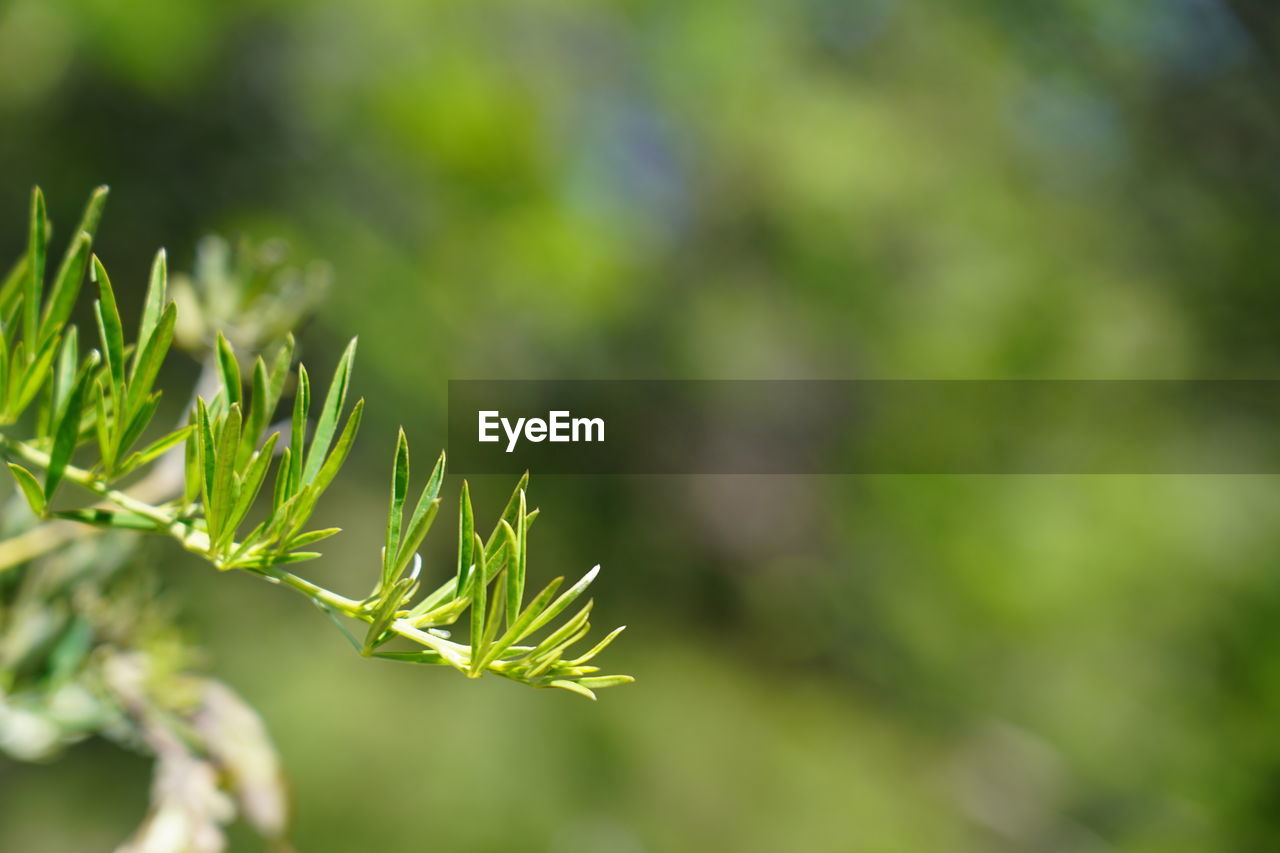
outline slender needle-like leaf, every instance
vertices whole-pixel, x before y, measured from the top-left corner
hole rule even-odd
[[[216,351],[218,371],[226,401],[230,406],[241,402],[241,377],[238,362],[230,344],[220,331],[217,336]]]
[[[443,451],[437,461],[410,517],[410,521],[402,537],[392,573],[393,577],[400,575],[408,565],[429,530],[438,510],[440,502],[438,497],[443,479],[446,460]]]
[[[143,349],[154,334],[166,305],[167,291],[167,259],[165,249],[160,249],[156,254],[152,264],[138,334],[138,352]],[[138,361],[135,356],[135,374]]]
[[[99,299],[96,309],[103,349],[115,387],[123,387],[125,382],[123,329],[113,289],[108,276],[99,259],[95,255],[92,260],[93,268],[93,276],[99,287]],[[119,395],[113,394],[113,399]]]
[[[36,516],[39,517],[44,515],[47,505],[45,497],[38,482],[33,474],[25,468],[15,463],[8,463],[8,467]]]
[[[348,345],[342,356],[336,369],[323,405],[307,455],[302,477],[302,483],[307,484],[313,481],[318,474],[328,452],[346,398],[357,341],[353,339]]]
[[[24,296],[23,327],[24,338],[28,343],[28,352],[37,344],[37,320],[43,291],[46,257],[46,244],[48,229],[43,192],[38,187],[33,189],[30,214],[27,255],[27,283]]]
[[[51,500],[62,479],[78,440],[82,405],[85,388],[90,378],[91,364],[87,364],[74,386],[67,402],[66,410],[55,428],[54,441],[46,474],[44,495],[47,502]]]
[[[383,553],[381,583],[384,588],[393,581],[391,574],[396,563],[400,541],[403,510],[408,488],[410,460],[406,437],[402,427],[398,433],[393,468],[390,504]]]
[[[455,596],[460,597],[466,596],[468,575],[475,557],[474,551],[474,518],[467,481],[463,480],[460,501],[458,558],[456,574]]]
[[[476,678],[480,673],[479,662],[484,653],[484,646],[487,586],[484,569],[484,544],[478,535],[473,534],[474,552],[477,560],[472,581],[472,602],[470,628],[472,659],[469,675]]]

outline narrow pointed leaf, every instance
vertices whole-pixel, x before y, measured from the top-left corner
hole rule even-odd
[[[294,401],[290,446],[291,452],[291,470],[288,495],[292,495],[303,486],[302,476],[304,455],[306,448],[306,419],[309,411],[310,397],[310,388],[309,377],[305,367],[300,365],[298,373],[298,386]]]
[[[514,529],[517,524],[521,495],[527,488],[530,474],[526,471],[521,477],[511,495],[500,517],[500,521],[504,520]],[[499,523],[495,527],[486,543],[485,549],[487,558],[491,564],[491,572],[495,572],[502,566],[501,555],[504,544]]]
[[[569,644],[569,638],[574,637],[584,628],[593,608],[593,601],[589,600],[583,607],[562,625],[537,644],[527,657],[531,660],[536,660],[544,658],[552,651]]]
[[[238,455],[238,464],[242,466],[253,452],[267,425],[271,413],[268,409],[268,378],[264,361],[260,357],[255,360],[252,377],[250,402]]]
[[[291,469],[291,449],[286,447],[281,456],[278,466],[272,504],[272,512],[273,516],[278,512],[282,504],[289,498],[289,480]]]
[[[162,529],[162,525],[155,520],[129,511],[100,509],[82,509],[56,512],[52,515],[61,519],[75,521],[100,527],[120,529],[152,531]]]
[[[57,359],[57,365],[54,375],[53,396],[48,429],[52,430],[54,425],[60,420],[75,381],[79,367],[78,334],[75,326],[69,326],[64,333]]]
[[[330,528],[319,529],[300,534],[291,538],[287,544],[287,549],[291,550],[298,549],[322,540],[341,532],[342,528],[332,527]]]
[[[485,668],[503,654],[507,649],[532,632],[531,627],[547,606],[564,580],[558,577],[539,593],[509,627],[505,633],[488,649],[481,664]]]
[[[17,387],[11,402],[10,415],[15,416],[23,412],[44,385],[58,352],[60,340],[56,335],[46,340],[25,369],[21,382]]]
[[[155,328],[144,344],[135,353],[132,374],[125,403],[126,411],[133,415],[151,393],[154,384],[172,342],[176,320],[176,306],[171,302],[162,312]]]
[[[222,540],[226,523],[234,507],[235,458],[241,430],[241,412],[239,404],[233,404],[222,424],[222,430],[215,452],[216,463],[212,493],[205,509],[210,528],[209,533],[212,541]]]
[[[37,338],[37,320],[43,292],[46,258],[47,222],[44,196],[38,187],[33,189],[30,213],[27,254],[28,259],[27,282],[25,290],[23,312],[23,332],[29,348],[35,346]]]
[[[615,629],[603,638],[599,643],[584,654],[566,663],[571,666],[579,666],[588,662],[600,653],[612,643],[614,639],[618,636],[625,630],[626,626],[624,625]]]
[[[472,579],[472,602],[470,626],[471,656],[472,662],[470,675],[475,678],[479,673],[479,660],[484,654],[484,643],[487,587],[484,569],[484,544],[478,535],[473,534],[474,546],[473,552],[476,556],[477,561]]]
[[[67,253],[55,277],[49,301],[45,311],[39,334],[42,340],[57,333],[70,317],[87,268],[92,241],[91,235],[82,231],[75,236],[68,248]]]
[[[460,597],[466,596],[468,574],[475,558],[474,551],[474,519],[467,481],[463,481],[460,501],[458,558],[456,574],[455,596]]]
[[[312,482],[319,472],[330,446],[340,415],[345,403],[357,341],[353,339],[344,352],[336,369],[323,405],[307,455],[302,478],[304,484]]]
[[[312,484],[316,499],[326,490],[347,458],[359,428],[366,403],[362,397],[356,404],[349,415],[338,440]]]
[[[578,683],[567,680],[552,680],[548,686],[561,689],[581,695],[595,702],[597,698],[594,692]]]
[[[531,634],[544,626],[579,597],[592,582],[599,572],[601,566],[597,565],[566,591],[535,620],[525,634]]]
[[[445,453],[442,451],[434,467],[411,515],[409,523],[401,540],[392,574],[396,577],[403,572],[426,535],[434,519],[439,506],[439,493],[442,483],[446,464]]]
[[[34,475],[24,467],[15,463],[8,463],[8,467],[28,502],[34,514],[38,517],[43,516],[47,507],[47,503],[40,486]]]
[[[147,291],[144,300],[143,310],[138,333],[139,352],[142,350],[155,332],[165,308],[167,296],[167,257],[164,249],[160,249],[156,254],[151,267]],[[135,358],[135,373],[138,362]]]
[[[10,269],[0,287],[0,311],[6,315],[6,326],[11,325],[8,315],[15,305],[21,302],[24,291],[27,286],[30,274],[29,269],[28,256],[25,251]]]
[[[121,466],[123,472],[127,472],[139,466],[150,463],[181,442],[185,440],[194,429],[194,425],[187,425],[162,437],[141,450],[130,455]]]
[[[273,433],[258,452],[250,460],[245,471],[236,503],[227,522],[222,538],[225,541],[230,539],[251,508],[265,480],[272,457],[274,446],[279,437],[279,433]]]
[[[237,359],[227,339],[219,332],[216,346],[217,365],[226,401],[230,406],[241,402],[241,377]]]
[[[525,493],[521,488],[520,493],[516,527],[514,532],[508,524],[505,530],[514,537],[511,547],[509,562],[509,571],[508,594],[510,598],[508,614],[518,612],[522,602],[526,573],[527,551],[527,511]]]
[[[403,516],[403,508],[407,494],[409,474],[409,454],[406,437],[402,427],[398,433],[393,469],[390,504],[383,553],[381,583],[385,587],[393,581],[392,572],[397,560]]]
[[[591,676],[579,679],[578,682],[581,686],[591,689],[600,689],[634,683],[634,677],[627,675],[610,675],[606,676]]]
[[[50,461],[46,472],[45,489],[44,493],[46,502],[51,501],[56,490],[61,481],[78,441],[81,412],[85,387],[89,380],[89,369],[82,372],[68,399],[66,409],[54,432],[54,443],[50,455]]]
[[[99,259],[95,255],[92,260],[94,278],[99,288],[99,300],[96,306],[96,311],[103,348],[115,387],[122,388],[125,380],[123,331],[120,316],[112,287],[108,276]],[[113,390],[113,399],[118,395]]]

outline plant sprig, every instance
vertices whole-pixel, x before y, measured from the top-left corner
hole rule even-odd
[[[539,511],[527,507],[525,474],[486,540],[477,535],[468,484],[461,484],[457,562],[453,577],[421,597],[421,545],[439,511],[446,461],[441,452],[409,513],[410,451],[403,429],[397,436],[385,538],[372,591],[361,599],[348,598],[312,583],[285,567],[321,556],[310,548],[340,530],[308,526],[318,501],[331,485],[351,450],[363,415],[364,399],[346,406],[357,342],[351,341],[339,361],[311,430],[311,377],[299,363],[287,437],[269,429],[291,373],[295,347],[291,335],[279,344],[269,366],[261,355],[253,359],[246,395],[240,356],[220,332],[213,347],[219,386],[208,398],[196,397],[186,424],[163,432],[138,448],[153,426],[162,392],[154,387],[180,318],[168,294],[167,262],[163,251],[155,256],[136,334],[128,340],[109,276],[90,248],[108,191],[95,190],[49,288],[45,280],[49,226],[40,189],[33,190],[27,250],[0,285],[0,449],[22,494],[38,517],[170,536],[220,570],[241,570],[303,593],[330,616],[368,623],[362,642],[343,629],[362,655],[398,661],[451,666],[472,678],[490,673],[537,687],[555,687],[595,699],[594,690],[631,682],[631,676],[601,674],[590,662],[623,630],[619,627],[584,654],[573,656],[569,649],[587,637],[592,601],[553,626],[594,580],[598,566],[557,597],[562,577],[525,602],[528,533]],[[183,453],[183,489],[170,501],[153,504],[130,495],[120,480],[170,453]],[[95,306],[98,346],[81,354],[78,330],[68,322],[86,272],[98,288]],[[52,508],[61,484],[70,482],[96,496],[97,504],[62,510]],[[12,436],[33,402],[40,404],[29,439]],[[446,630],[469,614],[469,643],[453,641]],[[251,525],[250,514],[265,505],[265,516]],[[415,648],[390,648],[397,640],[408,640]],[[92,460],[85,466],[71,464],[77,455]]]

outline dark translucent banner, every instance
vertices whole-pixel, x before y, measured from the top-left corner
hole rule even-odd
[[[515,381],[450,381],[448,446],[451,470],[458,473],[644,474],[1280,474],[1280,380],[1223,381]]]

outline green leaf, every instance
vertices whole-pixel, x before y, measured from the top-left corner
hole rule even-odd
[[[139,351],[144,348],[155,332],[165,309],[167,294],[167,257],[164,249],[160,249],[156,254],[151,267],[147,291],[144,300],[143,310],[138,333],[138,341]],[[136,374],[138,360],[135,359],[134,370]]]
[[[46,258],[46,246],[48,227],[44,196],[37,186],[32,193],[27,249],[28,265],[27,285],[24,296],[23,327],[24,338],[28,343],[29,350],[35,347],[37,340],[37,321],[43,293]]]
[[[487,650],[481,663],[482,668],[487,667],[513,645],[533,631],[531,627],[535,620],[545,609],[564,579],[561,577],[554,580],[533,599],[528,606],[508,628],[506,632]]]
[[[222,424],[222,430],[216,449],[216,465],[212,493],[205,508],[211,542],[218,542],[223,539],[223,534],[237,499],[235,492],[236,475],[235,464],[241,429],[241,408],[237,403],[232,405]]]
[[[463,597],[454,599],[443,605],[435,608],[423,607],[422,601],[410,611],[406,618],[412,620],[417,627],[445,625],[452,624],[470,605],[472,601],[468,598]],[[445,588],[450,589],[453,583],[452,578]]]
[[[517,524],[521,495],[527,488],[530,474],[526,471],[521,477],[511,495],[500,517],[500,521],[505,520],[514,529]],[[503,564],[498,558],[504,546],[499,522],[491,533],[485,547],[486,555],[492,566],[492,571],[496,572]]]
[[[8,463],[8,467],[28,502],[33,512],[37,517],[41,517],[45,514],[47,503],[38,482],[33,474],[25,468],[15,463]]]
[[[508,619],[518,612],[522,602],[526,574],[527,536],[527,511],[525,493],[521,488],[520,493],[516,529],[512,530],[505,520],[501,522],[514,541],[511,541],[507,590],[508,598]]]
[[[160,438],[142,450],[130,455],[121,466],[121,473],[125,473],[139,466],[150,463],[187,438],[195,429],[194,425],[189,424]]]
[[[95,236],[101,219],[102,213],[110,191],[108,185],[99,185],[92,192],[83,211],[77,230]]]
[[[10,374],[9,343],[8,336],[5,332],[5,326],[0,323],[0,414],[7,412],[10,393]]]
[[[534,661],[551,657],[558,657],[558,653],[552,654],[575,641],[587,625],[587,621],[593,606],[593,601],[589,600],[583,607],[562,625],[537,644],[526,656],[527,660]]]
[[[116,461],[116,444],[113,434],[113,425],[107,414],[106,399],[109,392],[105,388],[107,380],[99,377],[95,383],[94,403],[95,407],[95,417],[94,422],[101,460],[101,467],[107,471],[115,471]]]
[[[197,432],[201,489],[206,516],[210,512],[210,508],[213,504],[213,496],[216,468],[215,445],[213,431],[206,404],[202,398],[197,398]]]
[[[284,342],[278,349],[273,360],[269,374],[268,391],[268,414],[273,413],[278,404],[292,363],[294,351],[296,346],[294,337],[291,332],[286,337]]]
[[[298,372],[298,386],[294,401],[290,446],[291,454],[291,466],[286,497],[295,494],[303,485],[302,477],[304,454],[306,450],[306,419],[309,411],[310,397],[310,382],[305,366],[300,365]]]
[[[400,544],[392,575],[399,576],[408,564],[430,528],[439,507],[439,492],[442,484],[446,462],[445,453],[442,451],[434,467],[411,515],[410,520]]]
[[[484,653],[485,618],[487,585],[485,581],[484,546],[478,535],[473,534],[474,546],[473,552],[476,556],[477,561],[472,582],[472,602],[470,625],[471,655],[472,664],[469,675],[476,678],[481,672],[477,664]]]
[[[534,621],[526,633],[531,634],[544,626],[581,595],[584,590],[592,583],[599,572],[601,566],[597,565],[592,569],[563,594]]]
[[[293,550],[298,549],[322,540],[341,532],[342,529],[337,527],[319,529],[300,534],[291,538],[286,545],[286,550]]]
[[[198,404],[197,411],[192,417],[197,418],[197,423],[188,424],[191,430],[187,437],[184,452],[184,478],[183,501],[184,505],[192,505],[203,492],[202,457],[201,449],[203,434],[198,425]]]
[[[348,345],[342,356],[336,369],[324,402],[311,444],[308,450],[301,483],[310,484],[317,475],[325,459],[337,425],[340,414],[344,406],[357,342],[354,338]]]
[[[597,698],[594,692],[578,683],[571,681],[558,679],[550,682],[548,686],[561,689],[578,694],[595,701]]]
[[[625,630],[626,626],[624,625],[615,629],[607,635],[595,646],[586,653],[566,663],[570,666],[579,666],[588,662],[596,656],[611,644],[615,638]]]
[[[474,516],[467,483],[464,479],[461,491],[459,525],[459,543],[455,590],[455,596],[460,598],[466,596],[468,575],[475,559],[473,542],[474,538]]]
[[[162,525],[157,521],[132,512],[102,509],[82,509],[56,512],[52,516],[62,519],[75,521],[100,527],[135,530],[154,531],[162,529]]]
[[[49,302],[45,310],[39,333],[40,340],[44,340],[57,333],[66,323],[70,317],[86,271],[92,243],[91,235],[82,231],[75,236],[70,245],[55,278]]]
[[[479,648],[473,649],[472,658],[472,671],[478,674],[484,668],[480,666],[480,661],[486,656],[493,643],[499,627],[504,622],[507,599],[505,591],[508,580],[508,573],[504,569],[496,577],[489,603],[488,613],[485,620],[484,631]]]
[[[59,348],[59,338],[55,335],[44,342],[21,374],[21,383],[10,390],[16,392],[11,394],[9,414],[15,417],[24,410],[43,386]],[[22,359],[14,358],[14,367],[20,367]]]
[[[28,256],[25,251],[10,269],[0,287],[0,311],[7,315],[11,312],[14,306],[22,301],[22,295],[28,283],[29,277]],[[5,326],[12,325],[6,316]]]
[[[265,480],[279,433],[272,433],[261,449],[251,457],[244,474],[237,499],[229,517],[226,521],[220,544],[225,544],[233,538],[235,532],[251,508]]]
[[[243,465],[253,452],[267,425],[268,418],[271,413],[268,409],[268,379],[265,364],[260,356],[254,361],[251,389],[251,396],[240,446],[238,450],[238,465]]]
[[[90,195],[73,238],[67,248],[55,277],[53,289],[44,312],[40,333],[42,340],[56,333],[70,318],[88,263],[88,257],[109,192],[107,186],[99,186]]]
[[[409,474],[409,454],[406,437],[402,427],[398,433],[394,459],[390,506],[386,530],[385,542],[383,551],[381,585],[386,588],[393,580],[392,573],[397,561],[403,517],[403,508],[407,494]]]
[[[587,620],[593,604],[589,601],[578,613],[556,631],[545,639],[522,659],[525,666],[530,668],[524,672],[524,678],[533,679],[540,677],[557,664],[565,650],[585,637],[591,628]]]
[[[46,474],[44,495],[47,502],[51,501],[78,442],[83,398],[86,385],[90,379],[92,360],[82,371],[68,399],[65,412],[54,429],[54,441]]]
[[[116,452],[117,457],[131,449],[148,426],[158,407],[161,392],[157,391],[145,400],[138,409],[129,419],[127,425],[117,440],[118,444]]]
[[[579,679],[577,683],[586,688],[600,689],[634,683],[635,681],[634,677],[627,675],[609,675],[605,676],[591,676]]]
[[[337,442],[312,484],[316,500],[327,489],[345,461],[352,446],[362,418],[365,402],[363,398],[356,403],[349,415]]]
[[[441,664],[446,662],[443,656],[437,651],[426,649],[412,651],[373,652],[370,656],[377,658],[400,662],[430,664]]]
[[[125,381],[123,330],[117,305],[109,278],[96,254],[92,259],[94,280],[98,283],[100,297],[95,307],[104,352],[113,382],[112,397],[119,405],[119,389],[123,389]]]
[[[288,498],[289,479],[291,470],[291,449],[286,447],[281,455],[280,461],[277,470],[276,480],[272,503],[272,516],[276,514]]]
[[[162,312],[155,328],[146,341],[135,353],[131,377],[124,405],[127,413],[132,417],[150,394],[172,342],[176,320],[176,307],[171,302]]]
[[[221,379],[226,401],[230,406],[241,402],[241,376],[238,363],[230,344],[220,331],[217,336],[216,348],[218,373]]]
[[[55,372],[48,430],[52,431],[53,427],[61,418],[75,381],[79,366],[78,333],[76,327],[73,325],[68,327],[63,335]]]
[[[251,560],[242,561],[235,564],[234,568],[268,568],[274,566],[294,564],[318,558],[323,555],[318,552],[293,551],[288,553],[278,554],[268,554],[257,557]]]

